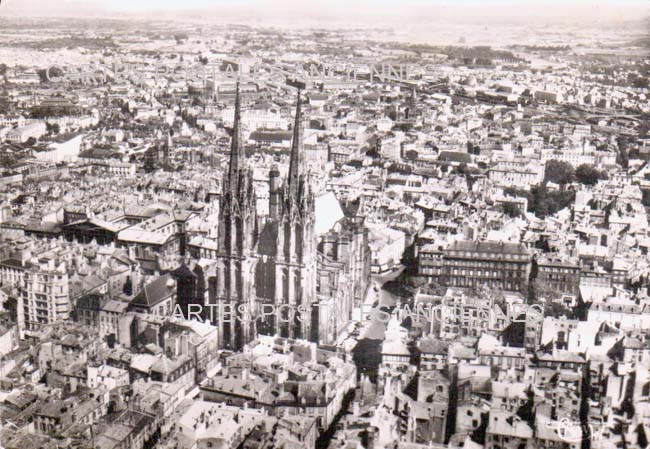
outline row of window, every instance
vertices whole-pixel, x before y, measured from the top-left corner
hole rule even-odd
[[[475,259],[492,259],[499,260],[504,259],[520,261],[528,261],[530,258],[530,256],[526,254],[497,253],[481,252],[474,252],[458,251],[452,250],[447,252],[447,256],[454,256],[472,260]]]
[[[494,270],[488,270],[476,269],[478,270],[470,269],[468,270],[455,268],[451,270],[446,270],[448,274],[454,275],[469,276],[485,277],[490,278],[499,278],[503,277],[508,278],[523,278],[525,273],[521,271],[515,272],[510,271]]]
[[[512,262],[494,261],[468,260],[445,260],[445,266],[460,267],[485,268],[494,268],[515,270],[522,271],[526,268],[526,265],[519,263]]]

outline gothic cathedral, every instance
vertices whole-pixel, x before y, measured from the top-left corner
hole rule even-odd
[[[315,221],[315,202],[306,171],[302,141],[303,137],[300,90],[298,94],[288,177],[283,182],[277,167],[272,167],[269,178],[269,213],[267,217],[258,217],[252,169],[248,164],[242,141],[240,92],[237,86],[234,122],[229,167],[223,178],[219,212],[218,253],[214,274],[209,280],[209,318],[219,327],[221,347],[238,350],[261,334],[314,340],[318,340],[316,291],[317,239],[314,231]]]

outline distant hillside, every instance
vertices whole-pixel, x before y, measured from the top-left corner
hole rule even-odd
[[[639,47],[650,48],[650,37],[646,37],[644,38],[640,38],[632,41],[627,44],[626,46]]]

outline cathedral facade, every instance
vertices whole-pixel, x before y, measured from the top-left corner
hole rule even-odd
[[[314,340],[318,333],[311,328],[315,320],[313,306],[316,300],[316,237],[314,233],[315,215],[314,195],[308,182],[302,145],[302,122],[300,92],[299,91],[295,120],[288,178],[282,180],[276,167],[270,171],[270,183],[269,216],[258,217],[252,171],[245,157],[241,133],[241,106],[238,92],[235,102],[235,112],[229,169],[224,175],[219,213],[218,252],[213,276],[209,278],[208,310],[209,318],[219,327],[221,347],[238,350],[260,334]]]
[[[239,92],[235,100],[235,110],[229,167],[223,178],[219,208],[217,253],[212,268],[207,271],[208,289],[205,317],[218,327],[220,348],[238,350],[261,334],[308,340],[322,344],[332,344],[344,331],[352,318],[353,311],[364,299],[370,275],[370,251],[368,245],[368,233],[358,207],[347,207],[333,228],[323,235],[316,235],[316,199],[309,182],[303,147],[303,123],[301,98],[298,93],[288,175],[284,179],[275,165],[269,172],[269,209],[267,215],[258,214],[252,167],[248,165],[241,134],[241,108]]]

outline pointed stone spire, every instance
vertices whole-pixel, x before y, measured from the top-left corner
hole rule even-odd
[[[244,158],[241,133],[241,116],[240,93],[239,81],[237,81],[236,88],[235,109],[234,113],[233,132],[231,143],[231,151],[229,169],[228,180],[231,186],[237,185],[237,180],[239,172],[243,167],[244,162]]]
[[[304,173],[304,155],[302,138],[303,140],[303,127],[301,109],[301,92],[298,88],[298,95],[292,143],[288,180],[290,197],[297,199],[299,188],[300,179]]]

